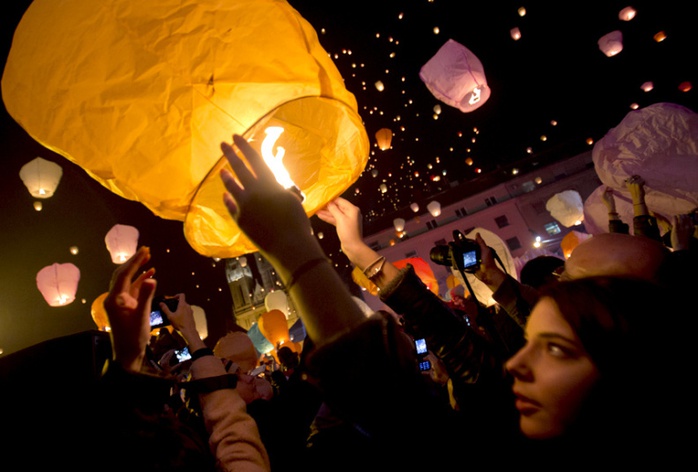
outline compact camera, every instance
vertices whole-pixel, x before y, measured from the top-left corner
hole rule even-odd
[[[151,307],[150,320],[150,328],[157,328],[171,324],[168,318],[162,311],[159,303],[164,302],[169,309],[173,312],[177,309],[178,303],[178,298],[166,298],[162,296],[158,296],[153,299]]]
[[[446,245],[437,245],[430,250],[430,257],[433,262],[441,265],[454,267],[461,271],[471,273],[475,273],[479,269],[481,262],[481,250],[479,245],[476,241],[465,238],[459,230],[453,230],[454,240]]]
[[[192,358],[189,350],[186,346],[184,348],[175,350],[175,353],[178,364],[179,363],[183,362]]]

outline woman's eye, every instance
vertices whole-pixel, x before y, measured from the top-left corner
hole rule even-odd
[[[549,344],[548,347],[548,351],[552,354],[558,357],[568,356],[566,355],[568,354],[567,350],[560,346],[556,344]]]

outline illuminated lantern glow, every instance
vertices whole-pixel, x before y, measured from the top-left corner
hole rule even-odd
[[[159,217],[184,222],[184,236],[195,251],[207,257],[230,258],[257,251],[229,214],[221,198],[225,190],[219,172],[229,166],[220,149],[220,142],[231,142],[233,133],[243,135],[260,155],[269,128],[281,127],[284,131],[266,144],[304,196],[303,208],[310,217],[356,182],[368,161],[370,144],[353,94],[347,90],[341,74],[318,40],[317,32],[288,2],[275,0],[240,0],[222,3],[210,0],[156,0],[146,9],[134,9],[131,0],[110,0],[106,3],[76,0],[66,9],[51,0],[36,0],[29,6],[16,29],[2,80],[2,95],[7,111],[36,141],[81,167],[104,187],[124,198],[139,202]],[[51,37],[52,41],[35,41],[38,36]]]
[[[440,203],[436,201],[432,201],[427,205],[427,209],[432,216],[434,217],[438,217],[441,213],[441,207]]]
[[[664,31],[660,31],[654,35],[653,38],[656,42],[661,42],[665,40],[666,38],[667,37],[665,32]]]
[[[433,95],[439,100],[464,112],[471,112],[483,105],[488,99],[491,93],[487,83],[483,65],[477,57],[467,48],[450,38],[420,70],[419,76]]]
[[[259,346],[255,343],[256,336],[262,338],[264,337],[259,333],[256,322],[247,333],[238,331],[229,332],[218,340],[213,349],[214,355],[220,358],[231,360],[240,366],[241,370],[247,373],[256,367],[259,359],[259,353],[266,353],[265,347]],[[267,345],[269,342],[264,339]]]
[[[654,85],[652,81],[647,81],[641,85],[641,89],[646,92],[650,92],[654,87]]]
[[[405,227],[405,220],[401,218],[397,218],[393,220],[394,227],[396,232],[398,232],[398,233],[403,231]]]
[[[135,227],[127,225],[115,224],[109,231],[105,237],[106,246],[111,256],[112,262],[119,264],[123,263],[131,257],[136,252],[138,243],[139,231]]]
[[[519,28],[517,27],[515,27],[510,30],[510,36],[515,40],[519,40],[521,37],[521,33]]]
[[[266,295],[264,301],[265,309],[268,311],[278,310],[284,313],[287,318],[289,315],[289,309],[288,298],[285,292],[281,290],[274,290]]]
[[[379,186],[381,193],[387,193],[387,191],[388,189],[386,184],[384,183],[383,183]]]
[[[471,166],[472,166],[474,162],[472,158],[469,157],[465,159],[465,161],[466,165]]]
[[[688,92],[692,89],[692,85],[690,81],[684,81],[679,84],[678,89],[682,92]]]
[[[588,238],[593,236],[590,234],[581,232],[573,230],[566,234],[562,239],[560,243],[561,248],[563,252],[565,259],[569,259],[570,256],[575,247]]]
[[[377,144],[380,149],[384,151],[390,149],[393,134],[391,130],[387,128],[380,128],[375,134]]]
[[[34,201],[33,206],[36,211],[42,211],[43,207],[43,206],[42,202],[37,200],[38,201]]]
[[[280,346],[290,341],[290,336],[288,322],[285,314],[281,311],[276,309],[264,313],[260,316],[257,322],[259,329],[262,334],[274,347],[276,350]]]
[[[623,47],[623,36],[621,30],[615,30],[603,36],[598,40],[598,44],[599,48],[606,56],[611,57],[616,55],[622,51]]]
[[[46,160],[40,157],[37,157],[23,166],[20,170],[19,175],[29,192],[34,198],[45,199],[53,196],[62,176],[62,167],[54,162]]]
[[[51,307],[64,306],[70,304],[75,300],[75,296],[80,278],[80,270],[73,263],[55,263],[42,269],[37,273],[36,280],[37,286],[45,300]]]
[[[625,21],[629,21],[633,19],[636,15],[636,11],[632,6],[628,6],[620,10],[620,11],[618,16],[620,20]]]
[[[93,302],[91,306],[91,316],[98,329],[101,331],[108,331],[110,328],[108,317],[106,311],[104,307],[104,302],[109,292],[104,292],[96,298]]]
[[[574,190],[566,190],[553,195],[546,203],[546,208],[554,218],[566,227],[577,225],[584,219],[584,203],[580,194]]]
[[[406,264],[411,264],[414,268],[416,274],[432,293],[439,295],[439,287],[438,282],[429,263],[423,259],[418,257],[412,257],[392,262],[398,269],[402,269],[408,265]]]
[[[419,211],[419,207],[418,203],[415,202],[411,204],[410,207],[413,212],[416,213]]]
[[[382,92],[384,89],[385,88],[383,82],[379,80],[380,81],[376,81],[375,84],[374,84],[377,90]]]
[[[206,315],[205,311],[202,307],[195,305],[191,305],[192,310],[195,323],[196,329],[201,339],[204,340],[208,337],[208,329]]]

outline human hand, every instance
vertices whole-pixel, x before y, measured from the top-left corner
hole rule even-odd
[[[625,180],[626,187],[631,195],[632,200],[634,204],[645,204],[644,199],[645,195],[644,186],[645,182],[643,178],[638,175],[634,175]]]
[[[473,273],[476,278],[485,284],[494,292],[499,287],[506,277],[506,273],[502,269],[497,266],[493,251],[486,243],[479,233],[476,233],[476,241],[480,247],[481,255],[481,263],[477,271]]]
[[[613,193],[613,189],[610,187],[606,187],[606,188],[602,195],[602,200],[608,211],[608,213],[616,213],[615,200]]]
[[[185,293],[181,293],[174,296],[178,299],[177,308],[173,313],[165,303],[160,302],[160,307],[171,323],[173,328],[179,332],[185,340],[190,348],[190,353],[205,346],[198,332],[193,314],[193,308],[186,300]]]
[[[675,251],[689,248],[691,239],[693,237],[695,226],[690,215],[686,214],[680,214],[673,217],[673,223],[670,238],[672,249]]]
[[[157,283],[155,279],[150,278],[155,274],[155,269],[151,268],[135,277],[137,271],[150,260],[150,251],[148,247],[140,247],[136,253],[113,272],[109,292],[104,302],[104,307],[108,317],[111,329],[110,334],[112,342],[113,359],[121,364],[123,368],[133,371],[140,371],[145,357],[146,347],[150,338],[150,310]]]
[[[365,245],[362,238],[362,216],[359,208],[342,197],[339,197],[328,203],[323,209],[319,210],[316,214],[321,220],[336,227],[337,235],[340,241],[342,250],[347,257],[352,261],[352,254],[355,254],[356,249]]]
[[[233,135],[233,141],[237,150],[227,143],[221,143],[221,148],[236,176],[226,169],[221,170],[220,175],[227,191],[224,195],[224,202],[227,209],[240,228],[270,262],[278,261],[280,258],[289,257],[302,250],[310,241],[314,241],[309,220],[297,196],[283,188],[276,180],[273,174],[261,157],[241,135]],[[238,152],[245,156],[249,166],[239,157]]]

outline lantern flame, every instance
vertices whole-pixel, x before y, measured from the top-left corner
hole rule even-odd
[[[290,189],[300,195],[302,201],[306,198],[293,181],[283,163],[283,159],[285,154],[285,149],[280,146],[276,146],[276,154],[274,150],[277,140],[284,131],[283,127],[271,126],[265,129],[266,136],[263,141],[261,147],[261,152],[263,159],[274,175],[278,183],[286,189]]]

